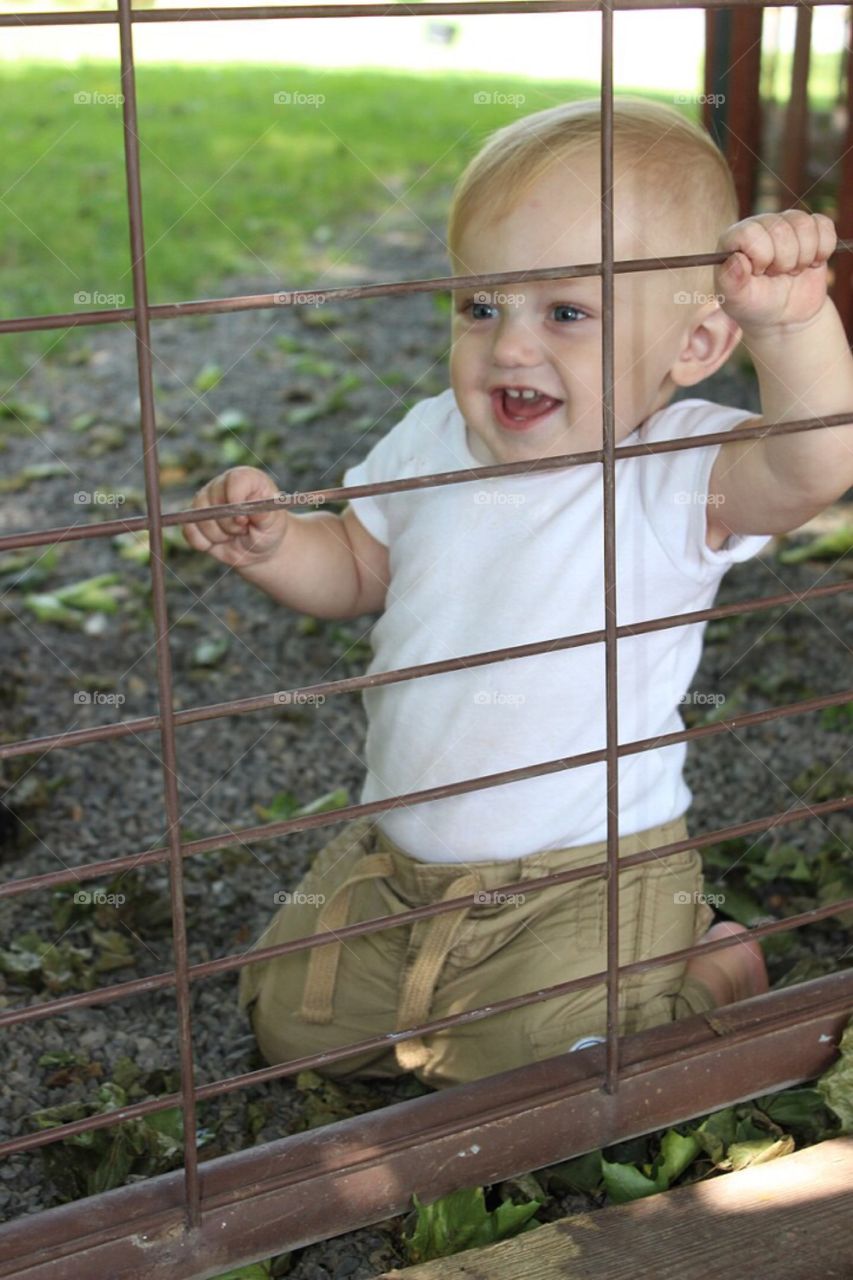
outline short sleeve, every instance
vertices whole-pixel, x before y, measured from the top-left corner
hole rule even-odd
[[[435,455],[436,428],[447,416],[455,404],[450,390],[440,395],[420,402],[412,408],[398,424],[375,444],[364,460],[344,472],[343,483],[345,488],[396,480],[443,469],[443,461]],[[400,495],[392,493],[360,497],[350,500],[350,504],[359,520],[373,537],[387,546],[389,542],[389,519],[392,505],[400,501]]]
[[[711,549],[706,543],[709,479],[722,441],[718,444],[634,458],[639,470],[637,481],[643,513],[666,553],[675,566],[691,577],[705,580],[721,576],[732,564],[750,559],[761,551],[773,535],[731,535],[718,550]],[[639,443],[649,444],[712,433],[724,434],[735,427],[744,425],[755,415],[742,409],[720,406],[702,400],[684,400],[669,406],[647,420],[639,434]]]

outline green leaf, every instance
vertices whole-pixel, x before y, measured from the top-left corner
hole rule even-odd
[[[597,1193],[601,1185],[602,1177],[602,1150],[596,1150],[549,1167],[547,1171],[548,1177],[548,1185],[563,1193],[567,1190],[582,1194],[593,1195]]]
[[[851,1020],[844,1031],[839,1045],[840,1056],[834,1064],[820,1077],[815,1086],[827,1105],[838,1118],[841,1124],[841,1132],[845,1134],[853,1133],[853,1020]]]
[[[782,564],[795,564],[814,559],[822,559],[837,560],[849,554],[853,549],[853,525],[846,525],[834,531],[818,537],[804,546],[781,551],[777,555]]]
[[[193,384],[195,390],[201,394],[203,394],[217,386],[223,377],[223,371],[218,364],[211,362],[205,364],[196,377]]]
[[[483,1187],[458,1190],[429,1205],[422,1205],[415,1194],[413,1199],[417,1212],[417,1224],[411,1237],[403,1237],[410,1262],[426,1261],[508,1238],[523,1230],[542,1203],[538,1201],[517,1205],[505,1200],[493,1213],[486,1210]]]
[[[695,1134],[683,1135],[674,1129],[669,1129],[664,1135],[661,1144],[661,1153],[655,1177],[665,1177],[668,1186],[683,1173],[696,1157],[702,1148]]]
[[[307,816],[337,809],[346,806],[349,801],[348,791],[344,788],[338,788],[296,809],[292,816]]]
[[[213,667],[219,664],[229,649],[230,643],[230,635],[222,634],[218,636],[207,637],[197,642],[192,651],[191,660],[193,666]]]
[[[777,1139],[771,1134],[766,1134],[761,1137],[744,1142],[733,1143],[729,1148],[726,1161],[723,1167],[737,1170],[764,1163],[783,1155],[790,1154],[795,1149],[795,1141],[789,1134]]]
[[[653,1179],[645,1175],[633,1165],[612,1163],[602,1157],[602,1172],[605,1188],[612,1202],[616,1204],[627,1203],[637,1199],[646,1197],[667,1189],[668,1182],[664,1174],[660,1173]]]

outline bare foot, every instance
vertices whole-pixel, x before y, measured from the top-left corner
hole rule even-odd
[[[768,991],[769,981],[761,948],[758,942],[744,939],[742,943],[718,950],[707,956],[697,955],[688,960],[686,972],[691,977],[701,982],[710,990],[718,1005],[726,1005]],[[703,944],[728,935],[749,933],[744,926],[731,922],[722,922],[713,926],[701,940]]]

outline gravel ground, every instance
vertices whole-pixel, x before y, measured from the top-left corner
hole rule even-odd
[[[260,312],[159,323],[153,329],[165,506],[184,507],[200,484],[234,460],[266,466],[284,488],[329,486],[401,417],[401,407],[446,386],[447,315],[432,295],[420,295],[296,311]],[[0,579],[0,696],[6,737],[34,735],[112,720],[118,714],[134,717],[155,711],[157,686],[144,566],[119,558],[110,538],[66,545],[54,568],[29,584],[41,592],[102,573],[121,573],[119,611],[89,615],[85,629],[36,622],[11,578]],[[113,517],[116,506],[74,504],[76,492],[124,495],[120,514],[139,512],[143,484],[135,424],[138,406],[132,335],[126,329],[89,330],[82,352],[43,362],[13,393],[45,407],[47,422],[5,423],[3,531]],[[204,704],[345,675],[363,669],[368,619],[300,628],[298,619],[207,558],[179,548],[170,556],[167,582],[177,705]],[[17,877],[141,850],[164,842],[157,735],[148,735],[10,762],[0,772],[6,796],[0,814],[6,874]],[[244,716],[182,729],[178,739],[183,834],[203,837],[254,823],[278,793],[291,789],[303,804],[339,787],[359,795],[364,720],[359,698],[345,695],[315,707]],[[172,997],[152,995],[14,1029],[0,1091],[0,1137],[29,1130],[28,1114],[38,1107],[87,1098],[126,1055],[144,1072],[176,1069]],[[746,711],[842,688],[849,683],[850,603],[839,598],[711,626],[694,689],[726,695],[728,707]],[[796,804],[803,771],[850,790],[849,732],[801,716],[709,740],[690,749],[687,779],[695,795],[691,829],[698,832]],[[191,963],[241,948],[256,935],[274,909],[273,893],[292,884],[331,833],[323,829],[186,861]],[[109,948],[72,916],[68,938],[104,957],[101,983],[158,972],[172,964],[162,868],[137,874],[119,926],[133,966],[108,970]],[[286,1081],[207,1107],[201,1121],[216,1134],[208,1156],[280,1136],[306,1123],[314,1096]],[[362,242],[364,256],[343,269],[318,248],[315,281],[327,284],[442,274],[438,219],[431,230],[390,222]],[[195,985],[193,997],[194,1047],[201,1081],[260,1066],[228,978]],[[367,1277],[401,1262],[393,1230],[376,1226],[298,1251],[288,1275],[300,1280],[332,1276]],[[841,579],[844,569],[819,562],[783,567],[772,543],[765,554],[728,574],[720,603]],[[0,1213],[9,1218],[60,1202],[36,1152],[10,1160],[0,1172]],[[771,965],[775,982],[836,967],[848,943],[836,921],[807,931]],[[0,933],[7,943],[29,929],[58,944],[57,903],[46,893],[13,899],[0,908]],[[789,828],[788,840],[812,852],[833,832],[850,841],[850,820],[838,815]],[[697,391],[729,403],[757,404],[751,380],[735,366]],[[371,1083],[352,1105],[373,1107],[421,1091],[409,1078],[394,1084]],[[37,1063],[41,1054],[71,1049],[95,1066],[65,1075]],[[64,468],[16,488],[13,478],[25,467],[48,462]],[[192,388],[210,364],[225,371],[217,386],[203,393]],[[230,281],[223,293],[251,292],[276,287],[267,281]],[[45,998],[9,983],[0,1005]],[[563,1196],[541,1216],[556,1217],[573,1207]],[[102,929],[117,928],[107,906],[97,920]],[[221,428],[228,411],[238,412],[233,432]],[[767,897],[766,908],[792,909]]]

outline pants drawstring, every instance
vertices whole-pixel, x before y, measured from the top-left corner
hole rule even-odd
[[[338,941],[310,950],[302,1005],[300,1012],[302,1018],[309,1023],[330,1023],[333,1016],[333,994],[342,943]],[[369,879],[389,876],[393,870],[393,858],[387,853],[367,855],[359,861],[355,870],[335,891],[319,912],[315,933],[326,931],[333,933],[347,924],[353,888],[357,883]]]
[[[461,925],[470,911],[470,905],[455,911],[431,917],[413,965],[402,988],[398,1008],[396,1025],[398,1030],[404,1030],[428,1020],[436,982]],[[411,1071],[425,1064],[428,1052],[421,1035],[395,1044],[395,1055],[402,1070]],[[476,873],[468,872],[453,881],[442,896],[442,900],[471,894],[479,887],[480,879]]]

